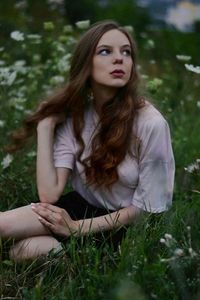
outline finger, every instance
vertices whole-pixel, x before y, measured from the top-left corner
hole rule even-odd
[[[54,205],[46,203],[36,203],[31,204],[32,207],[36,207],[36,208],[38,207],[43,208],[52,212],[59,213],[61,213],[62,209],[58,207],[57,207]]]
[[[52,217],[52,212],[49,211],[49,210],[37,205],[38,206],[32,205],[31,207],[34,212],[41,217],[51,222],[55,222],[55,218]]]
[[[55,227],[55,225],[49,222],[45,219],[39,216],[38,219],[43,225],[47,227],[51,230],[54,231]]]
[[[38,207],[41,207],[47,210],[49,210],[49,212],[60,214],[61,214],[66,218],[71,220],[71,217],[69,213],[64,209],[58,207],[54,205],[46,203],[37,203]]]
[[[60,213],[62,210],[62,209],[54,205],[46,203],[40,203],[39,205],[42,207],[47,209],[51,211],[56,213]]]

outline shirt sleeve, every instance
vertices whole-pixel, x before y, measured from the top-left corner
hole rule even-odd
[[[132,200],[133,205],[140,208],[145,211],[153,213],[159,213],[163,211],[168,210],[171,205],[172,201],[175,167],[174,159],[171,142],[170,132],[169,127],[165,119],[161,116],[157,116],[151,120],[147,120],[140,131],[139,136],[141,143],[139,158],[139,181]]]
[[[57,128],[55,136],[55,140],[53,150],[53,154],[54,166],[57,167],[62,167],[66,168],[73,169],[75,160],[75,143],[72,129],[72,125],[69,119],[64,123]]]

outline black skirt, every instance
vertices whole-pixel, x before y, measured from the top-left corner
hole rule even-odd
[[[97,217],[105,215],[114,212],[114,210],[110,210],[96,207],[90,204],[76,191],[72,191],[62,196],[55,204],[55,206],[65,209],[73,220],[77,220]],[[94,233],[89,233],[90,239],[98,247],[108,243],[110,247],[111,245],[115,251],[125,235],[128,226],[122,226],[122,227],[115,229],[102,232]],[[70,241],[70,237],[66,238],[53,233],[51,234],[60,242],[65,244]],[[88,238],[87,234],[86,236],[77,238],[77,242],[82,244]]]

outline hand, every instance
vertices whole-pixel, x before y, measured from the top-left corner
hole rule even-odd
[[[76,221],[72,220],[70,216],[65,210],[50,204],[44,203],[32,203],[31,206],[32,210],[38,215],[38,219],[42,224],[48,228],[53,232],[56,234],[67,237],[76,234],[78,231],[78,224]]]

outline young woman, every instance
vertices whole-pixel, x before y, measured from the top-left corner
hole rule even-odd
[[[0,236],[4,238],[14,238],[16,242],[10,250],[10,257],[16,260],[36,257],[47,253],[52,249],[59,248],[61,240],[74,236],[78,237],[92,233],[100,235],[133,223],[136,218],[142,212],[159,213],[168,209],[171,204],[173,190],[174,172],[174,161],[168,124],[156,108],[139,95],[137,91],[138,81],[135,44],[130,35],[115,22],[102,22],[92,26],[83,36],[76,47],[71,63],[70,78],[66,87],[56,95],[40,106],[36,113],[26,120],[23,134],[15,137],[17,142],[24,138],[37,129],[38,148],[37,153],[37,185],[40,202],[1,213],[0,218]],[[73,191],[61,197],[66,184],[70,180]]]

